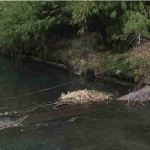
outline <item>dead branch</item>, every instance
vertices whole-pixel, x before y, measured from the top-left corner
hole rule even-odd
[[[28,115],[18,120],[7,123],[1,126],[0,129],[1,130],[8,128],[13,127],[19,126],[21,122],[23,122],[28,116]]]
[[[112,99],[112,95],[110,94],[104,93],[97,91],[93,90],[89,90],[85,89],[86,90],[78,90],[73,92],[69,92],[66,94],[62,93],[60,97],[57,101],[52,103],[53,102],[45,102],[39,105],[40,104],[32,103],[36,106],[32,108],[33,109],[26,111],[28,112],[43,111],[47,110],[50,111],[54,110],[67,108],[73,105],[78,104],[88,103],[89,105],[89,103],[100,102],[105,102],[107,105]]]

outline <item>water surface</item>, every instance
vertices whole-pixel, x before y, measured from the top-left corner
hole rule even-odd
[[[42,112],[29,115],[35,115],[42,118],[42,122],[36,120],[32,123],[29,123],[28,119],[23,122],[23,126],[7,129],[0,131],[0,150],[142,150],[150,150],[150,112],[149,107],[138,107],[136,111],[132,112],[123,111],[119,113],[118,108],[122,108],[125,104],[117,103],[113,103],[106,106],[100,106],[99,111],[91,113],[58,119],[48,119],[50,116],[49,112]],[[75,80],[79,78],[64,70],[54,67],[34,62],[28,62],[14,61],[11,59],[0,57],[0,99],[11,97],[55,86]],[[52,101],[58,98],[62,92],[72,91],[85,88],[90,89],[113,93],[117,96],[126,94],[132,86],[122,85],[121,84],[106,80],[106,81],[93,82],[89,83],[84,81],[75,83],[65,86],[35,94],[7,100],[0,101],[1,112],[10,112],[15,111],[19,113],[33,107],[35,103],[40,104],[44,102]],[[0,122],[8,120],[12,118],[1,118]]]

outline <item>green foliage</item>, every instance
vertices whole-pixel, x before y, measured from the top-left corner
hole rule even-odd
[[[39,51],[48,50],[47,45],[51,43],[45,43],[46,39],[53,39],[57,36],[63,32],[67,32],[68,28],[67,27],[71,28],[76,31],[78,29],[77,33],[82,34],[86,31],[95,32],[99,33],[101,42],[104,46],[109,48],[109,50],[111,46],[112,51],[119,52],[126,50],[135,42],[135,38],[130,37],[135,33],[142,33],[144,36],[149,37],[150,15],[150,7],[148,2],[117,1],[113,2],[97,1],[68,1],[64,2],[58,1],[54,1],[48,2],[44,1],[38,2],[34,1],[14,2],[4,2],[0,2],[0,44],[3,50],[9,51],[17,55],[32,54],[36,53],[36,48]]]
[[[141,14],[143,13],[132,11],[128,12],[126,14],[127,19],[125,20],[127,20],[124,24],[124,26],[123,30],[125,34],[131,33],[133,32],[137,33],[135,32],[140,32],[144,34],[145,36],[149,36],[149,34],[150,20],[146,17],[148,16]]]
[[[54,26],[59,25],[62,21],[62,14],[60,14],[60,13],[62,9],[60,6],[62,6],[61,3],[59,5],[55,5],[58,3],[50,2],[0,2],[1,7],[0,16],[1,17],[0,24],[0,44],[5,50],[9,50],[13,53],[18,53],[18,51],[22,51],[24,48],[24,53],[29,53],[27,52],[32,50],[30,49],[36,48],[34,49],[39,48],[43,45],[44,35],[47,30],[54,27]]]
[[[117,14],[116,10],[114,10],[110,16],[111,18],[115,18]]]

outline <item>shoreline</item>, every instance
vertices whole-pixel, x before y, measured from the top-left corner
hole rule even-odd
[[[83,77],[90,81],[92,80],[92,81],[96,80],[94,81],[99,81],[103,79],[104,80],[113,80],[114,82],[126,85],[132,85],[136,83],[132,81],[134,80],[133,79],[129,81],[129,80],[125,78],[126,79],[121,79],[117,77],[119,76],[111,76],[103,75],[99,77],[94,75],[94,72],[92,75],[90,71],[89,74],[77,74],[69,64],[68,66],[61,63],[59,63],[52,61],[54,62],[48,61],[46,61],[37,57],[31,56],[24,56],[26,57],[22,59],[22,58],[18,60],[25,61],[30,61],[39,63],[43,63],[49,65],[62,69],[66,71],[68,71],[73,74],[78,76],[79,77]],[[1,50],[1,54],[7,57],[9,56],[9,57],[13,58],[13,54],[12,54],[6,52],[2,52]],[[17,60],[19,59],[15,58],[13,59]]]

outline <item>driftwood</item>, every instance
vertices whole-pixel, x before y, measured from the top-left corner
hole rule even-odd
[[[32,104],[36,105],[36,106],[32,108],[33,109],[26,111],[29,112],[41,111],[45,110],[46,112],[46,110],[50,111],[53,110],[66,108],[72,105],[68,103],[63,103],[59,101],[57,102],[53,102],[55,103],[50,102],[46,102],[41,104],[41,105],[34,103]]]
[[[122,110],[127,109],[128,111],[132,110],[131,111],[133,110],[133,106],[135,108],[139,106],[144,106],[145,104],[145,102],[150,101],[150,75],[148,74],[149,75],[145,75],[141,80],[130,93],[116,99],[116,100],[123,101],[127,101],[127,104],[122,108],[120,109]]]
[[[54,124],[58,125],[62,125],[76,121],[77,118],[80,118],[78,117],[74,117],[64,122],[60,121],[59,121]]]
[[[68,67],[63,64],[53,62],[45,61],[41,59],[36,57],[31,56],[27,58],[29,58],[29,59],[39,62],[51,65],[62,68],[68,70]]]

